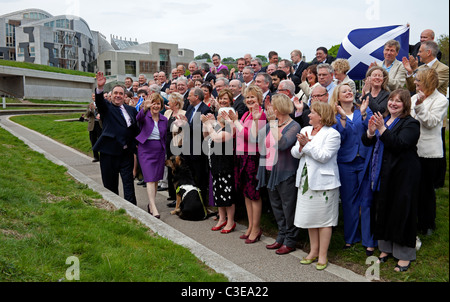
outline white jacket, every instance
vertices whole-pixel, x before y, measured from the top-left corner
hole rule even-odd
[[[448,104],[448,99],[437,90],[435,90],[431,95],[426,98],[422,104],[415,106],[418,97],[417,94],[412,97],[411,102],[411,115],[420,122],[420,137],[417,145],[419,157],[428,158],[443,158],[443,143],[441,134],[441,130],[443,126],[444,119],[446,116]]]
[[[337,155],[341,142],[341,138],[338,131],[330,127],[324,126],[303,148],[301,152],[299,151],[300,145],[298,140],[295,145],[291,150],[291,153],[293,157],[300,159],[296,177],[296,186],[299,187],[303,168],[306,162],[308,174],[308,185],[311,190],[331,190],[341,186],[337,161]],[[309,138],[311,138],[312,126],[302,128],[301,132],[302,134],[307,133]]]

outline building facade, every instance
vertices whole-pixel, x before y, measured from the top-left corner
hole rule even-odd
[[[47,12],[37,9],[27,9],[0,16],[0,59],[40,64],[74,70],[89,72],[94,72],[95,67],[94,64],[98,54],[98,48],[95,43],[93,35],[87,23],[80,17],[68,15],[53,16]]]
[[[111,44],[101,32],[92,31],[86,21],[77,16],[67,15],[52,16],[49,12],[37,9],[27,9],[0,16],[0,59],[40,64],[81,71],[90,72],[102,71],[107,75],[116,76],[118,81],[123,81],[126,76],[137,78],[140,74],[144,74],[150,79],[155,71],[164,71],[169,75],[171,70],[180,64],[187,66],[194,58],[194,52],[187,49],[179,49],[177,44],[150,42],[139,44],[138,42],[111,36]]]

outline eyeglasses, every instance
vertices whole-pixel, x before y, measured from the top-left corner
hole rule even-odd
[[[328,94],[329,93],[323,93],[325,94],[317,95],[311,95],[311,99],[319,98],[324,96]]]

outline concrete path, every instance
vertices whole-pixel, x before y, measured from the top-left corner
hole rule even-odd
[[[166,191],[157,193],[157,206],[162,218],[157,219],[148,214],[145,209],[148,203],[146,189],[141,186],[136,185],[137,207],[122,199],[122,190],[119,197],[103,187],[98,163],[92,163],[92,158],[72,149],[34,131],[21,126],[9,120],[9,116],[0,116],[0,126],[8,131],[23,141],[32,149],[45,155],[47,159],[59,165],[65,166],[73,177],[101,194],[103,198],[111,203],[117,208],[124,208],[129,215],[137,219],[161,236],[187,248],[197,257],[207,265],[216,271],[225,275],[230,281],[237,282],[369,282],[365,277],[331,263],[324,271],[317,271],[314,265],[301,265],[298,261],[307,254],[298,249],[288,255],[276,255],[274,251],[267,250],[264,245],[274,243],[274,238],[269,238],[263,235],[261,241],[254,244],[246,244],[238,237],[245,232],[246,226],[238,225],[235,232],[223,234],[209,230],[216,224],[212,218],[198,222],[184,221],[175,216],[170,215],[169,211]]]

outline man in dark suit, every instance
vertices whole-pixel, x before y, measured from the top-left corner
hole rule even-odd
[[[166,90],[170,88],[171,81],[168,80],[166,75],[164,71],[160,71],[158,74],[158,79],[160,83],[161,87],[161,92],[167,93]]]
[[[180,117],[182,121],[185,135],[183,139],[183,152],[190,168],[197,186],[201,191],[203,200],[207,205],[208,197],[208,185],[209,181],[208,162],[206,155],[202,152],[203,138],[201,115],[206,115],[212,112],[208,106],[203,102],[204,96],[202,89],[197,87],[190,90],[188,99],[190,104],[187,109],[185,116]],[[188,125],[189,129],[185,129]]]
[[[237,113],[239,120],[244,114],[244,113],[248,111],[248,109],[244,101],[244,97],[242,94],[242,82],[236,79],[230,81],[229,87],[233,94],[233,107]]]
[[[216,79],[216,76],[210,72],[210,67],[208,63],[202,63],[201,65],[201,69],[200,69],[202,72],[204,83],[209,82],[213,87]]]
[[[177,88],[177,92],[181,94],[183,96],[184,104],[182,109],[186,111],[189,105],[189,99],[188,101],[189,91],[188,84],[189,82],[187,78],[183,76],[181,77],[179,77],[176,82]]]
[[[286,74],[288,79],[295,83],[295,94],[296,94],[300,91],[300,87],[299,86],[301,82],[301,78],[298,77],[292,73],[292,62],[286,59],[284,59],[280,61],[278,65],[278,69],[283,70]]]
[[[262,106],[263,110],[265,107],[265,103],[266,101],[271,102],[272,94],[270,90],[270,88],[272,84],[272,80],[271,76],[266,73],[259,72],[255,79],[255,85],[262,89],[263,95],[263,101]]]
[[[326,63],[330,64],[336,59],[330,55],[328,55],[328,50],[324,47],[318,47],[316,51],[316,56],[312,62],[311,61],[310,65]]]
[[[95,102],[102,121],[103,130],[101,135],[94,146],[93,150],[100,153],[100,166],[102,177],[104,187],[117,194],[119,193],[119,173],[122,179],[124,195],[126,200],[136,205],[137,203],[135,193],[133,173],[134,161],[134,156],[136,149],[136,143],[135,138],[139,132],[136,119],[137,113],[135,108],[124,104],[125,96],[125,87],[117,85],[113,88],[110,102],[104,99],[103,94],[103,90],[106,80],[102,72],[98,72],[96,77],[97,79],[97,88],[95,94]]]
[[[270,51],[268,54],[269,64],[261,68],[261,72],[267,72],[268,65],[272,64],[278,65],[279,57],[277,52],[275,51]]]
[[[293,50],[291,53],[291,58],[293,65],[293,74],[299,78],[300,78],[301,81],[303,71],[309,66],[307,63],[302,60],[302,54],[300,50]]]
[[[434,31],[430,29],[426,29],[421,33],[420,38],[420,42],[419,42],[414,45],[409,45],[409,52],[417,61],[418,59],[418,54],[421,44],[426,41],[434,41],[435,35]],[[438,50],[438,52],[436,56],[439,61],[441,60],[442,54],[440,50]],[[424,64],[420,59],[418,65],[420,66]]]

